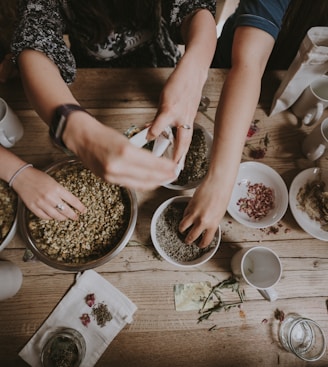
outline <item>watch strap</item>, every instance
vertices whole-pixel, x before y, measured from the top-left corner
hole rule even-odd
[[[49,134],[54,143],[65,150],[67,150],[66,146],[62,139],[62,136],[65,129],[68,117],[72,112],[77,111],[82,111],[88,113],[84,108],[79,105],[75,104],[64,104],[59,106],[55,110],[54,115],[51,122],[49,130]]]

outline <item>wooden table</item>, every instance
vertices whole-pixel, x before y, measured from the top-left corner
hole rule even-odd
[[[110,262],[95,269],[112,284],[129,297],[138,307],[133,323],[125,327],[109,346],[98,362],[97,366],[147,367],[182,366],[225,367],[244,366],[310,366],[283,349],[278,344],[276,330],[279,322],[274,315],[277,308],[285,313],[297,312],[318,322],[328,336],[327,291],[328,267],[328,244],[311,237],[298,226],[289,209],[281,221],[271,229],[250,229],[238,224],[227,213],[222,222],[222,243],[215,257],[201,267],[188,270],[177,268],[156,257],[150,238],[150,223],[152,214],[162,201],[179,193],[163,188],[150,192],[138,192],[139,214],[136,229],[128,246]],[[57,270],[37,261],[23,262],[25,246],[18,233],[7,248],[0,254],[1,258],[11,260],[21,268],[24,276],[22,287],[16,296],[1,303],[0,318],[0,366],[26,366],[17,354],[45,320],[73,283],[75,274]],[[280,256],[283,266],[283,276],[276,288],[280,298],[274,302],[265,301],[257,291],[245,286],[246,301],[239,307],[213,314],[208,320],[198,323],[198,311],[176,311],[173,288],[175,284],[206,281],[214,285],[230,276],[230,259],[238,248],[261,245],[271,248]],[[133,124],[140,126],[153,118],[160,90],[172,70],[168,69],[112,70],[95,69],[91,70],[79,70],[77,80],[71,87],[81,104],[106,124],[111,125],[123,132]],[[281,71],[265,75],[261,100],[255,114],[260,130],[248,143],[258,147],[267,133],[269,140],[266,156],[258,161],[268,164],[280,173],[288,186],[299,171],[309,166],[309,162],[302,158],[300,143],[311,128],[298,126],[296,118],[290,111],[271,117],[267,115],[274,92],[282,77]],[[0,86],[0,96],[10,104],[20,117],[25,127],[24,137],[12,150],[19,155],[40,168],[64,156],[49,141],[47,127],[30,107],[24,95],[19,80],[15,80]],[[225,76],[226,70],[211,70],[203,92],[212,101],[206,113],[198,113],[196,121],[212,132],[215,110]],[[326,353],[322,360],[310,364],[314,366],[328,366],[328,357]],[[243,160],[251,160],[249,148],[245,146]],[[323,158],[317,164],[326,168],[328,159]]]

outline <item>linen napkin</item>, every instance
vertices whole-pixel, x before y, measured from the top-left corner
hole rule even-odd
[[[81,364],[82,367],[92,367],[97,361],[117,334],[123,329],[126,324],[133,322],[133,315],[137,308],[133,302],[94,270],[88,270],[78,274],[75,283],[50,315],[21,351],[18,355],[33,367],[41,367],[41,351],[50,334],[56,329],[62,327],[67,327],[72,328],[78,331],[83,335],[86,345],[86,350],[85,357]],[[99,326],[96,320],[92,316],[92,306],[87,302],[90,295],[94,296],[94,307],[98,304],[102,304],[106,305],[112,317],[110,321],[106,322],[104,326]],[[86,314],[90,315],[90,322],[86,325],[82,324],[81,316]]]

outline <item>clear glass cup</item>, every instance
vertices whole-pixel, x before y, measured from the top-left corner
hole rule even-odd
[[[314,321],[296,314],[290,314],[285,317],[279,328],[279,339],[283,347],[288,351],[305,361],[316,361],[322,357],[326,350],[326,345],[325,336],[320,326]]]
[[[52,332],[46,342],[42,350],[41,355],[41,362],[43,367],[57,367],[61,366],[70,367],[79,367],[85,356],[86,346],[85,341],[81,333],[74,329],[70,328],[60,328]]]

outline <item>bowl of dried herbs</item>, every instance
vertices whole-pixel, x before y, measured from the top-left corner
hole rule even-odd
[[[74,158],[66,158],[53,164],[45,170],[52,177],[79,198],[87,208],[87,212],[79,215],[79,219],[74,221],[69,219],[63,221],[39,219],[22,204],[19,209],[19,222],[20,230],[26,242],[27,246],[39,260],[52,267],[67,271],[80,271],[97,267],[107,262],[117,255],[127,244],[133,233],[136,224],[137,214],[137,201],[135,192],[124,187],[106,182],[95,175],[78,160]]]
[[[186,190],[196,188],[200,183],[208,171],[211,148],[212,148],[213,138],[212,134],[200,124],[194,122],[193,134],[191,143],[185,159],[184,166],[176,180],[170,183],[163,185],[165,187],[172,190]]]
[[[17,221],[18,213],[17,215],[18,201],[18,197],[14,190],[4,181],[0,179],[0,252],[10,243],[14,236],[16,232],[17,228]]]
[[[213,239],[207,248],[199,248],[198,243],[199,239],[190,245],[185,244],[184,239],[187,234],[181,234],[178,229],[180,221],[182,220],[184,211],[191,197],[187,196],[175,196],[162,203],[156,210],[152,218],[151,225],[151,237],[154,247],[162,258],[174,265],[181,267],[189,267],[201,265],[210,260],[215,254],[219,247],[221,239],[221,230],[219,226]]]

